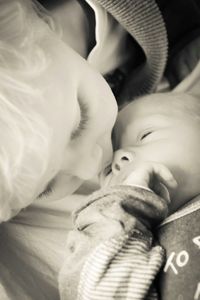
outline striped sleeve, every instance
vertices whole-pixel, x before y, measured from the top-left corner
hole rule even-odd
[[[152,283],[162,264],[164,257],[164,250],[159,246],[151,247],[149,241],[135,236],[122,235],[118,238],[113,238],[97,246],[87,259],[81,273],[78,291],[78,300],[111,300],[115,299],[128,300],[139,300],[143,299],[154,300],[158,299],[154,288],[152,288]]]

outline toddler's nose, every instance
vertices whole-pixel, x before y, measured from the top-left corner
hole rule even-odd
[[[116,174],[121,171],[124,166],[125,165],[133,161],[133,156],[131,152],[121,149],[116,151],[115,151],[112,164],[112,170],[113,174]]]

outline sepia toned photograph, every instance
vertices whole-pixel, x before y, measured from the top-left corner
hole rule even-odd
[[[200,67],[200,0],[0,0],[0,300],[200,300]]]

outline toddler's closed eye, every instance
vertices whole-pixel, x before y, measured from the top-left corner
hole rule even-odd
[[[53,193],[53,188],[55,181],[54,179],[50,181],[44,190],[44,191],[39,194],[38,198],[42,198],[42,197],[46,196],[46,197]]]

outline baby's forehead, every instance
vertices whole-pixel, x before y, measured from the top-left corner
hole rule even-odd
[[[134,131],[141,130],[145,127],[155,126],[157,127],[172,123],[173,124],[178,120],[191,121],[191,119],[195,119],[200,121],[200,113],[198,113],[198,109],[200,112],[200,105],[198,100],[191,96],[186,94],[179,94],[168,93],[164,94],[154,94],[139,98],[135,100],[122,109],[119,114],[116,124],[115,129],[116,134],[123,135],[130,131]]]
[[[166,98],[162,100],[162,97],[156,96],[149,96],[147,97],[139,98],[135,100],[129,104],[120,111],[117,119],[121,121],[119,122],[130,123],[138,119],[148,117],[155,114],[166,114],[170,108],[171,107],[170,103],[171,101]]]
[[[171,117],[191,113],[192,112],[200,115],[200,101],[191,95],[185,94],[168,93],[164,94],[158,93],[160,94],[153,94],[139,98],[133,101],[121,110],[119,114],[119,117],[122,121],[123,119],[127,122],[131,122],[136,118],[143,117],[147,117],[151,115],[158,114],[165,116],[169,114]]]

